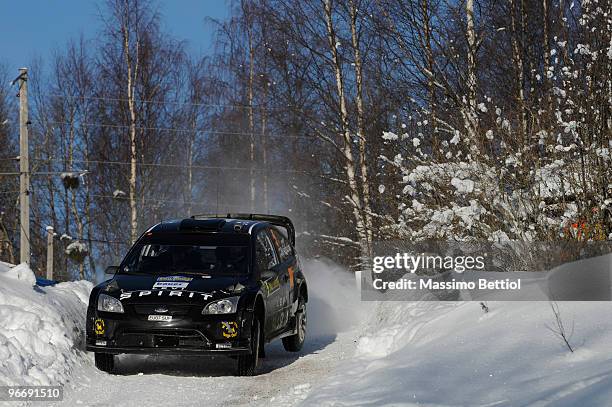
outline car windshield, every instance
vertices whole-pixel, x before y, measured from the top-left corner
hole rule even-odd
[[[217,246],[185,245],[151,244],[139,244],[124,263],[121,272],[130,273],[156,274],[161,273],[196,273],[206,275],[223,275],[246,274],[248,270],[248,250],[246,246]]]

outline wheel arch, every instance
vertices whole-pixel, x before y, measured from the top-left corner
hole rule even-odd
[[[256,318],[259,319],[262,329],[263,329],[265,322],[265,303],[262,296],[260,295],[256,295],[253,304],[253,313]]]
[[[307,283],[304,281],[299,285],[298,290],[298,296],[303,296],[305,302],[308,302],[308,292]]]

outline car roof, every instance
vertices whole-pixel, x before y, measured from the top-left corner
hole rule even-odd
[[[199,219],[187,218],[185,219],[176,219],[163,221],[150,228],[146,233],[152,232],[156,234],[159,233],[220,233],[237,234],[242,233],[251,234],[252,231],[260,229],[259,225],[265,226],[269,226],[268,222],[257,220],[250,220],[226,218],[209,218]]]

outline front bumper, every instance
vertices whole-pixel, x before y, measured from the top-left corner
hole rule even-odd
[[[147,321],[147,315],[138,314],[128,308],[124,314],[101,312],[93,308],[88,308],[86,332],[86,351],[115,354],[209,355],[238,355],[251,353],[251,334],[252,314],[246,311],[227,315],[202,315],[198,313],[188,313],[173,316],[170,322]]]
[[[113,354],[140,354],[175,355],[218,356],[233,356],[250,354],[251,352],[250,348],[239,348],[239,347],[228,349],[205,349],[183,348],[178,347],[172,348],[148,348],[126,347],[120,347],[98,346],[86,344],[86,350],[91,352]]]

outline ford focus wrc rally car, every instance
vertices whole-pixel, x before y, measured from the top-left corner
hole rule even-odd
[[[193,216],[187,219],[163,222],[150,228],[136,241],[119,266],[108,267],[107,273],[114,273],[113,278],[98,285],[91,291],[86,322],[86,349],[95,353],[95,364],[102,371],[113,372],[115,354],[227,355],[237,358],[237,375],[255,375],[259,357],[264,357],[264,344],[280,337],[287,351],[296,352],[302,349],[306,332],[306,303],[308,299],[307,285],[295,251],[295,231],[292,223],[287,217],[247,214]]]

